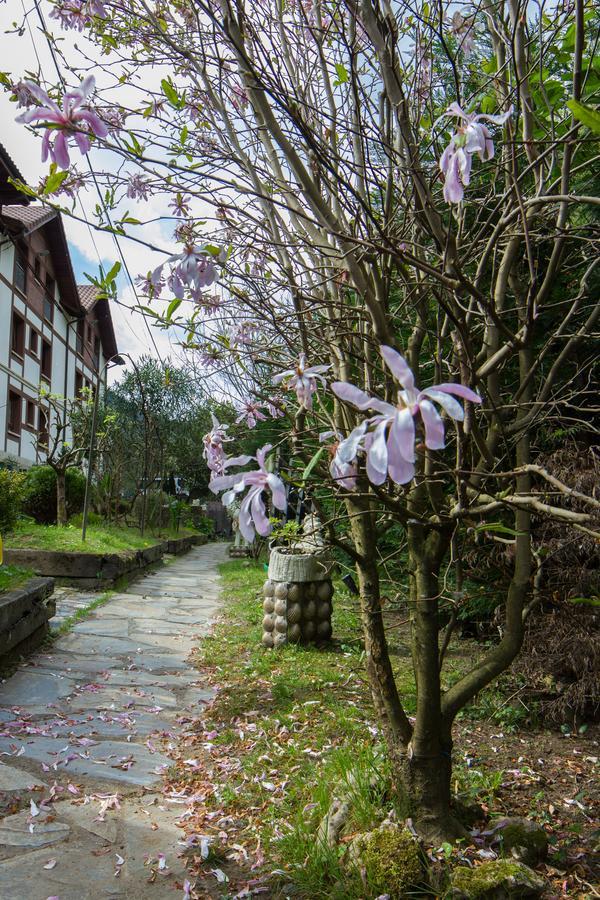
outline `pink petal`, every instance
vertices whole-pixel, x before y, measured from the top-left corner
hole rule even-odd
[[[380,348],[381,354],[387,366],[395,377],[406,390],[410,391],[414,389],[414,376],[404,357],[391,347],[384,345]]]
[[[262,497],[262,492],[258,488],[253,491],[249,492],[249,496],[252,495],[251,504],[251,512],[255,527],[259,534],[264,537],[270,533],[271,527],[269,520],[266,515],[265,506]]]
[[[388,452],[386,442],[386,431],[388,422],[385,420],[378,425],[373,434],[371,443],[367,452],[367,475],[372,484],[377,485],[383,484],[387,477],[388,457]]]
[[[419,396],[419,402],[423,397],[427,397],[439,404],[449,416],[455,420],[460,421],[464,421],[464,412],[462,407],[458,401],[453,398],[450,394],[437,391],[433,388],[421,392]]]
[[[468,120],[468,115],[463,111],[458,102],[454,101],[454,102],[450,104],[446,111],[444,115],[449,116],[455,116],[460,118],[464,120]]]
[[[431,389],[442,392],[455,395],[475,403],[482,403],[482,398],[470,388],[458,383],[443,383],[438,385],[433,385]]]
[[[54,160],[59,167],[65,170],[69,168],[70,162],[67,140],[64,132],[61,131],[57,133],[54,143],[53,154]]]
[[[430,401],[424,399],[419,402],[419,408],[425,428],[425,443],[428,448],[434,450],[442,449],[445,445],[444,438],[444,426],[441,418]]]
[[[514,110],[514,106],[512,104],[509,109],[505,113],[501,114],[493,115],[483,114],[479,114],[474,118],[477,120],[483,120],[492,122],[494,124],[501,125],[505,123],[512,115]]]
[[[108,134],[108,126],[98,116],[98,115],[90,110],[82,110],[77,115],[77,119],[86,121],[90,126],[94,134],[99,138],[105,138]]]
[[[368,421],[364,421],[355,428],[345,440],[340,442],[336,452],[336,458],[343,463],[350,463],[355,459],[360,447],[361,442],[368,425]]]
[[[410,439],[410,449],[414,455],[414,424],[412,416],[409,410],[403,410],[409,414],[412,434],[408,435],[408,430],[403,428],[400,414],[393,419],[387,444],[388,452],[388,468],[391,479],[398,484],[405,484],[411,481],[415,473],[413,461],[408,460],[402,451],[404,442]]]
[[[255,536],[255,532],[250,509],[250,505],[252,497],[252,492],[249,492],[245,499],[242,502],[239,515],[239,528],[242,535],[249,543],[253,542]]]
[[[388,441],[388,449],[389,451],[390,441],[397,447],[400,454],[405,461],[412,464],[415,459],[415,428],[412,412],[408,409],[401,409],[395,414],[390,431],[390,437]]]
[[[362,411],[371,408],[373,398],[366,393],[350,383],[342,382],[332,382],[331,389],[339,399],[352,404]]]
[[[267,483],[271,491],[273,504],[276,508],[282,511],[285,511],[287,504],[287,500],[285,486],[279,477],[273,474],[269,474],[267,478]]]

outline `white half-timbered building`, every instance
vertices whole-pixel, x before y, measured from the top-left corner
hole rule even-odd
[[[60,215],[40,205],[24,203],[21,195],[11,187],[8,178],[20,178],[18,171],[4,150],[0,147],[0,460],[10,457],[24,467],[44,459],[39,444],[43,444],[48,426],[48,414],[39,398],[40,385],[45,384],[51,394],[74,399],[85,386],[97,391],[105,386],[107,362],[118,353],[108,300],[98,299],[93,286],[77,286],[74,275],[62,221]]]

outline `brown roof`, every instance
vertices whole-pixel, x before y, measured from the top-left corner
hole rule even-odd
[[[104,297],[98,295],[98,290],[93,284],[77,285],[81,305],[88,314],[94,309],[98,326],[104,354],[107,360],[117,355],[118,351],[110,309],[110,302]]]
[[[26,234],[36,230],[56,217],[57,213],[52,209],[42,206],[29,205],[31,206],[6,205],[2,207],[2,217],[9,218],[24,227]]]
[[[78,294],[82,305],[86,311],[90,311],[94,306],[98,299],[98,295],[97,288],[91,284],[87,284],[85,285],[77,285]]]
[[[29,198],[23,194],[8,181],[12,179],[24,182],[24,179],[14,162],[4,147],[0,143],[0,207],[7,203],[13,204],[17,203],[25,205],[29,203]]]

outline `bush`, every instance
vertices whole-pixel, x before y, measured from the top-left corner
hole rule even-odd
[[[21,508],[24,482],[26,477],[24,473],[2,468],[0,471],[0,534],[12,530],[16,524]]]
[[[147,492],[146,505],[145,527],[151,530],[166,529],[170,527],[171,521],[170,507],[171,501],[171,497],[162,491],[152,490]],[[131,512],[137,526],[141,528],[141,521],[144,498],[142,493],[135,500]]]
[[[56,487],[56,473],[49,465],[31,467],[26,474],[23,495],[23,511],[37,522],[41,524],[52,524],[56,522],[57,514]],[[69,516],[82,511],[84,502],[86,478],[79,469],[72,468],[66,471],[66,494],[67,512]]]

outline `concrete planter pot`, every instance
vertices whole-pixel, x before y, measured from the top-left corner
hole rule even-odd
[[[315,582],[329,579],[334,562],[325,550],[314,552],[307,552],[303,550],[296,551],[283,548],[274,548],[270,554],[268,576],[270,580],[282,582]]]
[[[288,643],[326,642],[331,639],[332,629],[331,622],[333,585],[330,577],[334,562],[325,550],[314,552],[287,552],[281,548],[274,548],[271,552],[267,580],[263,587],[263,645],[270,648],[278,647]]]

